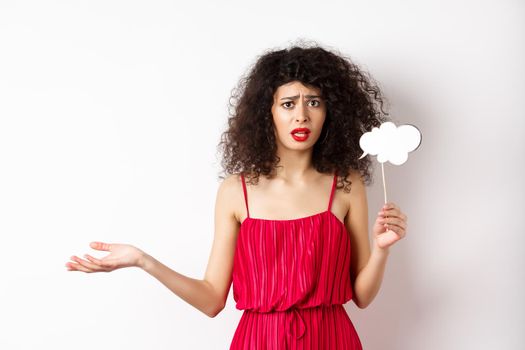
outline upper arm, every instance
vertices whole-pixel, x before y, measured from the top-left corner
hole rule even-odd
[[[358,171],[352,171],[350,177],[351,183],[351,191],[348,197],[350,203],[348,212],[345,218],[345,226],[350,234],[351,244],[351,278],[353,287],[359,273],[366,265],[370,256],[370,247],[368,227],[368,208],[366,187]]]
[[[232,277],[233,261],[239,225],[235,215],[235,202],[238,192],[236,187],[238,181],[236,175],[230,175],[221,182],[218,189],[215,204],[214,224],[215,228],[214,237],[207,267],[204,276],[204,280],[210,284],[217,295],[220,309],[218,311],[224,307],[230,288],[232,281]]]

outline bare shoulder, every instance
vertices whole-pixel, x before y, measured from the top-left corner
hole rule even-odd
[[[227,212],[227,214],[240,223],[239,207],[239,203],[243,200],[242,183],[241,179],[240,174],[230,174],[223,179],[219,186],[217,193],[217,204],[224,207],[223,211]]]
[[[365,193],[366,195],[366,187],[364,183],[363,179],[359,171],[355,170],[352,170],[349,177],[351,182],[349,197],[350,199],[350,204]]]
[[[348,178],[351,183],[349,192],[345,192],[343,188],[339,188],[338,191],[343,199],[345,206],[345,213],[349,214],[353,205],[354,207],[363,200],[362,195],[366,193],[366,188],[363,180],[358,170],[350,170]],[[348,220],[348,216],[344,218]]]
[[[366,225],[368,221],[368,207],[366,186],[362,177],[358,170],[351,170],[349,174],[349,180],[351,181],[350,188],[350,192],[345,192],[341,190],[345,198],[346,210],[345,223],[348,229],[355,233],[357,231],[362,231],[363,227],[356,227]]]

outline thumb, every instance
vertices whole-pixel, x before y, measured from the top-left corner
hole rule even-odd
[[[90,247],[96,250],[109,251],[111,250],[111,244],[95,241],[90,243]]]

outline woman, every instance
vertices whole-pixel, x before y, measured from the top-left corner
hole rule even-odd
[[[131,245],[94,242],[89,245],[94,249],[112,252],[100,260],[86,254],[84,260],[75,256],[66,265],[70,271],[107,272],[123,267],[138,266],[156,278],[177,295],[210,317],[215,316],[224,308],[232,282],[236,308],[244,311],[231,342],[230,349],[363,349],[360,340],[343,304],[351,300],[360,308],[367,308],[379,291],[390,247],[406,235],[407,217],[395,203],[388,203],[378,212],[372,231],[372,250],[368,237],[368,209],[365,184],[371,184],[371,161],[369,156],[360,159],[359,139],[362,134],[385,121],[380,91],[370,77],[344,56],[315,45],[311,46],[293,46],[288,49],[269,51],[261,55],[233,93],[232,112],[220,144],[223,148],[223,166],[228,174],[219,186],[215,206],[215,235],[204,279],[193,279],[176,272],[141,250]]]

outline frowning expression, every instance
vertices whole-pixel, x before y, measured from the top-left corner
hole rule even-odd
[[[276,139],[278,146],[293,149],[306,149],[312,147],[319,138],[326,116],[326,106],[319,89],[313,86],[307,86],[297,80],[292,82],[279,86],[274,95],[273,104],[271,110],[273,118]],[[306,134],[294,133],[293,130],[302,128],[306,128]]]

